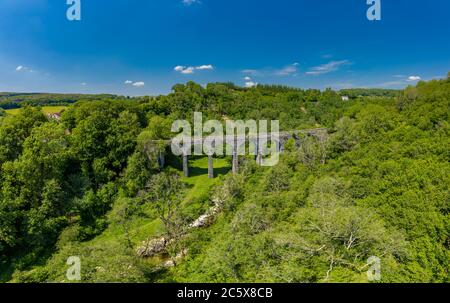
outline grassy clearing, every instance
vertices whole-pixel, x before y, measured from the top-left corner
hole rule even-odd
[[[47,115],[49,114],[58,113],[65,109],[67,109],[67,106],[43,106],[42,109],[43,113]],[[21,109],[22,108],[16,108],[18,109],[14,109],[6,110],[6,113],[10,115],[17,115],[20,113]]]
[[[226,175],[231,169],[229,163],[226,159],[214,159],[214,167],[215,179],[208,179],[208,158],[206,157],[201,158],[190,161],[190,178],[183,177],[182,181],[186,183],[190,188],[185,198],[185,203],[195,203],[196,200],[201,200],[204,196],[209,194],[210,189],[220,181],[220,176]]]
[[[215,159],[214,164],[216,178],[212,179],[208,178],[208,158],[198,158],[190,161],[190,169],[191,177],[187,178],[183,176],[182,181],[188,185],[188,189],[184,201],[184,205],[193,212],[202,212],[210,206],[204,203],[208,200],[211,189],[220,182],[222,176],[229,172],[230,168],[227,159]],[[144,206],[143,211],[146,216],[134,218],[128,225],[128,230],[130,239],[135,246],[150,237],[156,237],[160,235],[165,231],[161,221],[155,218],[150,206]],[[112,242],[123,241],[125,232],[123,224],[112,223],[103,233],[92,240],[84,244],[89,245],[98,245],[103,243]],[[116,210],[120,208],[122,203],[127,203],[126,199],[122,201],[120,199],[115,204],[113,209],[110,214],[110,221],[114,219]]]

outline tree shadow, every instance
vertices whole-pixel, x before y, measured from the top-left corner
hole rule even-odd
[[[195,166],[193,163],[195,160],[199,159],[199,157],[195,158],[195,157],[190,159],[189,164],[189,177],[196,177],[209,174],[208,173],[208,168]],[[183,166],[182,159],[181,157],[177,157],[172,155],[168,155],[166,158],[166,167],[170,167],[179,171],[183,171]],[[222,176],[228,174],[229,171],[231,171],[231,164],[229,165],[224,167],[214,168],[214,177],[217,177]]]
[[[196,167],[194,166],[190,166],[189,169],[189,176],[191,177],[195,177],[205,175],[209,174],[208,173],[208,169],[206,168]],[[225,175],[231,170],[231,167],[221,167],[219,168],[214,168],[214,177],[217,177]]]

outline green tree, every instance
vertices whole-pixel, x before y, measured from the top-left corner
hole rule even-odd
[[[9,116],[3,119],[0,128],[0,165],[5,162],[13,160],[18,158],[22,151],[22,146],[25,140],[30,134],[34,127],[46,122],[46,118],[39,109],[27,107],[21,110],[17,116]]]
[[[187,217],[182,213],[181,206],[183,200],[184,186],[179,179],[178,175],[174,175],[169,173],[161,173],[152,177],[147,186],[147,191],[145,195],[144,200],[151,205],[156,212],[159,218],[164,224],[167,241],[167,250],[175,264],[177,255],[184,250],[183,238],[186,234],[187,228]]]
[[[68,186],[65,175],[70,155],[67,138],[63,129],[52,123],[47,123],[33,129],[30,135],[23,144],[23,153],[15,162],[6,162],[3,166],[0,208],[0,212],[4,215],[8,214],[14,220],[14,224],[9,220],[1,221],[0,229],[6,233],[0,237],[8,247],[13,248],[17,245],[21,245],[26,248],[32,247],[37,248],[44,248],[50,245],[55,241],[59,231],[66,223],[65,213],[70,209],[65,192]],[[11,236],[15,236],[15,240],[11,242]]]

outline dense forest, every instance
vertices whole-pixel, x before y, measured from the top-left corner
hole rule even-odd
[[[397,90],[387,89],[344,89],[340,91],[341,95],[343,95],[347,96],[352,99],[360,97],[378,96],[379,97],[396,97],[400,96],[401,92],[401,91]]]
[[[63,113],[60,121],[48,119],[38,106],[52,104],[43,96],[27,97],[18,115],[10,115],[0,108],[0,282],[66,282],[67,260],[70,256],[80,256],[82,264],[82,282],[367,282],[367,259],[374,255],[381,259],[382,282],[450,282],[450,153],[449,119],[450,73],[448,79],[420,82],[401,91],[375,90],[355,90],[338,92],[331,90],[305,90],[279,86],[238,87],[231,83],[214,83],[203,86],[191,82],[174,86],[171,93],[163,96],[132,98],[110,96],[51,99],[71,105]],[[172,138],[171,125],[177,119],[191,120],[195,111],[202,112],[206,119],[280,120],[281,130],[327,128],[329,134],[326,140],[306,136],[301,147],[288,143],[279,164],[271,168],[257,166],[252,157],[242,157],[239,174],[230,173],[230,158],[217,158],[218,176],[212,180],[205,179],[204,158],[192,158],[193,178],[182,177],[180,159],[171,155],[162,170],[157,164],[157,150],[152,141]],[[144,241],[160,237],[171,238],[165,256],[142,258],[135,252]],[[208,227],[188,230],[190,224],[218,202],[221,210]],[[1,102],[16,103],[16,96],[0,96]],[[173,266],[161,266],[170,259]],[[343,102],[342,95],[348,95],[351,99]]]
[[[22,93],[0,93],[0,109],[12,109],[24,107],[29,106],[64,105],[68,105],[76,102],[82,100],[94,100],[109,99],[124,98],[113,95],[106,94],[100,95],[67,94],[29,93],[28,94]]]

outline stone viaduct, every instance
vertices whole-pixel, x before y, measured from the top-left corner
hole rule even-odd
[[[183,148],[188,152],[184,152],[181,156],[183,160],[183,170],[184,176],[189,177],[189,156],[192,155],[192,150],[197,146],[203,146],[206,140],[212,141],[216,144],[224,145],[222,146],[230,152],[226,153],[232,155],[232,170],[235,175],[239,170],[239,156],[248,155],[254,155],[257,163],[262,166],[263,159],[269,152],[269,145],[272,152],[281,153],[285,150],[285,145],[289,140],[293,139],[296,147],[300,147],[305,137],[314,137],[320,140],[324,140],[327,136],[328,132],[327,128],[317,128],[311,129],[261,134],[256,135],[236,136],[210,137],[194,138],[190,138],[191,145]],[[214,178],[214,171],[213,162],[214,153],[208,154],[208,174],[209,178]],[[160,151],[158,157],[158,166],[162,169],[165,165],[166,151]],[[171,146],[173,140],[155,140],[154,142],[162,143],[166,148]]]

